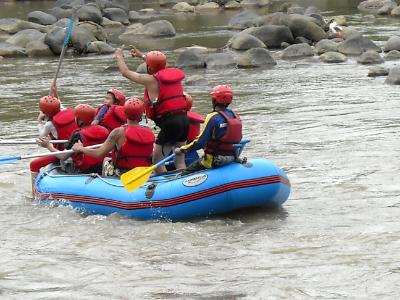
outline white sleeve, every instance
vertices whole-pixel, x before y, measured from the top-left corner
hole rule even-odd
[[[51,121],[47,121],[44,125],[42,124],[38,124],[39,135],[40,139],[42,137],[48,136],[51,132],[55,139],[56,137],[57,139],[57,133],[55,128],[52,122]]]

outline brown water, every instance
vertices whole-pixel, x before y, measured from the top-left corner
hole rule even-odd
[[[186,87],[195,99],[195,110],[203,114],[210,110],[207,92],[214,85],[222,82],[231,85],[235,92],[234,107],[243,118],[245,135],[252,141],[245,151],[246,157],[267,157],[286,170],[293,188],[290,198],[280,210],[243,213],[202,221],[173,223],[141,222],[116,216],[81,216],[69,208],[43,206],[31,200],[28,161],[0,167],[0,229],[0,299],[327,299],[397,299],[400,295],[400,196],[398,179],[400,155],[399,128],[400,103],[398,99],[399,87],[384,85],[384,78],[367,78],[367,67],[356,64],[354,57],[344,64],[329,65],[320,63],[316,58],[288,62],[279,60],[277,66],[271,69],[243,70],[233,69],[188,71],[188,75],[201,74],[208,84]],[[0,139],[31,138],[36,135],[37,100],[46,93],[57,64],[55,58],[42,60],[10,59],[0,61]],[[63,102],[70,107],[82,102],[98,105],[103,101],[104,92],[111,87],[120,87],[129,95],[140,95],[142,90],[138,85],[131,84],[117,73],[103,70],[114,62],[111,56],[65,58],[60,76],[59,87]],[[348,21],[370,36],[384,40],[398,30],[396,22],[379,19],[373,24],[362,21],[361,16],[349,9]],[[2,155],[24,154],[43,151],[36,146],[1,146]],[[182,35],[206,37],[207,33],[182,29]],[[222,22],[216,32],[228,32]],[[209,22],[215,22],[215,15],[209,15]],[[386,62],[384,66],[393,66],[397,62]],[[168,52],[172,62],[176,55]],[[130,59],[133,67],[139,62]],[[206,22],[198,25],[206,28]]]

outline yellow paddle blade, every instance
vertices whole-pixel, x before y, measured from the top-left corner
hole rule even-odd
[[[130,191],[130,192],[135,190],[144,184],[149,180],[151,173],[156,168],[156,164],[152,166],[148,167],[137,167],[121,175],[121,180],[126,190]]]

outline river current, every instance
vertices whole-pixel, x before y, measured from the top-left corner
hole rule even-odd
[[[281,209],[250,211],[190,222],[142,222],[118,216],[83,216],[67,207],[51,207],[32,201],[28,161],[24,160],[11,165],[0,166],[0,299],[318,299],[398,299],[400,295],[400,192],[398,179],[400,155],[400,114],[399,87],[384,84],[384,78],[367,78],[368,67],[357,64],[355,57],[342,64],[323,64],[316,57],[292,61],[278,60],[278,65],[269,69],[246,69],[188,70],[187,75],[201,74],[207,82],[187,87],[194,99],[194,111],[204,114],[210,111],[208,92],[215,84],[226,83],[235,91],[233,108],[243,117],[245,137],[252,140],[243,153],[249,158],[258,157],[270,159],[287,172],[292,185],[292,193]],[[4,59],[0,61],[0,139],[33,138],[37,135],[36,121],[38,99],[46,93],[57,65],[57,58],[47,59]],[[62,100],[67,107],[81,103],[101,104],[106,90],[112,87],[120,87],[129,95],[141,96],[142,88],[127,81],[116,72],[106,70],[114,61],[113,56],[65,57],[58,83]],[[365,21],[356,11],[350,10],[347,16],[349,23],[382,45],[387,38],[398,31],[398,22],[378,18],[374,23]],[[33,145],[1,146],[1,155],[27,154],[44,151]],[[130,66],[135,67],[139,62],[127,57]],[[221,25],[216,30],[224,34],[229,31]],[[389,68],[397,63],[389,61],[383,64]],[[177,58],[175,53],[168,52],[171,61]]]

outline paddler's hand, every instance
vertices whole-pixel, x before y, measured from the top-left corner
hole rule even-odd
[[[144,58],[142,59],[146,58],[145,57],[142,52],[135,47],[131,50],[131,53],[132,57]]]
[[[179,155],[183,155],[185,152],[180,148],[175,148],[174,150],[175,154]]]
[[[124,60],[124,56],[123,51],[121,48],[117,48],[115,51],[115,57],[117,61],[120,60]]]
[[[78,153],[83,152],[84,147],[83,146],[83,145],[80,141],[76,143],[72,146],[72,149],[73,151]]]
[[[45,123],[45,121],[46,115],[42,112],[40,110],[40,112],[37,119],[38,123],[41,124]]]
[[[42,138],[36,139],[37,144],[45,148],[49,149],[50,145],[49,138],[45,137],[40,137]]]

